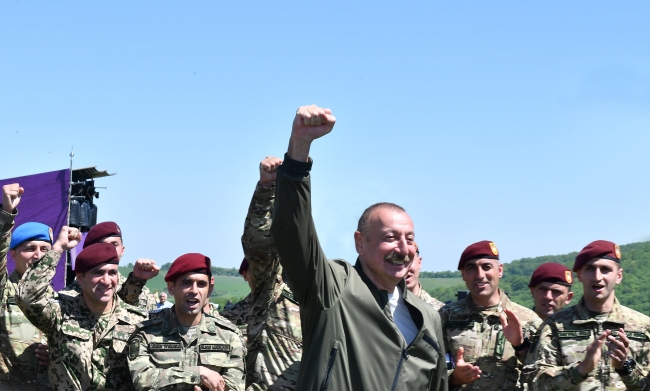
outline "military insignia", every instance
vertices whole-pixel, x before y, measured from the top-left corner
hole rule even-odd
[[[615,257],[616,255],[617,259],[621,259],[621,254],[619,245],[616,245],[615,243]]]
[[[572,284],[573,283],[572,272],[570,270],[566,270],[568,271],[565,271],[565,279],[568,284]]]
[[[140,348],[140,342],[139,338],[136,338],[130,343],[129,348],[129,359],[133,360],[138,357]]]
[[[493,255],[498,256],[498,250],[496,244],[493,242],[489,242],[489,245],[491,250],[493,254]]]
[[[231,346],[228,344],[200,344],[199,347],[199,352],[225,352],[227,353],[231,351]]]
[[[53,234],[53,232],[52,228],[48,227],[48,229],[50,240],[53,244],[54,241]]]

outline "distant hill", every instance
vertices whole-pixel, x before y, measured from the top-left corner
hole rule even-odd
[[[646,288],[650,287],[650,241],[620,245],[622,258],[621,263],[624,270],[623,275],[623,281],[616,289],[616,295],[622,304],[650,316],[650,302]],[[534,305],[528,286],[531,276],[536,267],[547,262],[555,262],[563,264],[571,269],[573,265],[577,252],[553,256],[546,256],[516,260],[504,265],[504,276],[500,282],[500,287],[509,294],[510,298],[516,302],[530,308]],[[456,291],[466,289],[464,283],[451,286],[440,286],[429,290],[429,284],[422,283],[426,290],[434,297],[443,301],[451,300],[456,301]],[[572,289],[575,293],[574,304],[582,297],[582,285],[574,274],[575,282]],[[436,276],[453,275],[452,272],[438,272]]]

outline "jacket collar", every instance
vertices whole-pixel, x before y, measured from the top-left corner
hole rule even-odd
[[[179,325],[177,317],[175,315],[175,306],[165,310],[167,313],[164,319],[163,324],[161,330],[161,334],[166,335],[176,334],[179,333]],[[216,328],[212,322],[206,322],[206,317],[202,312],[200,322],[198,325],[197,330],[201,331],[201,333],[214,333],[217,331]]]
[[[383,308],[387,305],[388,301],[388,294],[392,294],[394,292],[389,292],[385,290],[380,290],[370,279],[363,270],[359,259],[358,257],[354,267],[358,273],[362,280],[367,286],[380,307]],[[405,280],[401,279],[397,286],[401,288],[404,301],[410,301],[409,295],[414,296],[406,287]]]
[[[578,319],[573,321],[574,324],[599,323],[609,322],[623,325],[627,323],[622,313],[622,309],[620,303],[615,296],[614,301],[611,311],[606,319],[599,320],[591,317],[586,307],[584,296],[578,303],[575,307],[576,314]]]

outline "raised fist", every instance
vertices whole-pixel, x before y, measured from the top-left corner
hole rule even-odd
[[[292,131],[292,138],[301,139],[310,142],[327,134],[333,129],[336,119],[332,114],[331,109],[322,108],[315,105],[309,106],[302,106],[298,108],[293,124]]]
[[[63,226],[52,248],[56,252],[62,253],[75,247],[78,245],[81,239],[81,235],[80,231],[76,228],[69,227],[67,226]]]
[[[2,187],[2,207],[4,211],[8,213],[12,213],[20,202],[24,189],[17,183],[12,184],[7,184]]]
[[[148,280],[158,275],[160,268],[154,260],[143,258],[137,259],[133,269],[133,273],[135,277],[144,280]]]
[[[270,188],[275,182],[277,174],[277,168],[282,164],[282,160],[276,157],[266,157],[260,164],[260,178],[259,182],[262,187]]]

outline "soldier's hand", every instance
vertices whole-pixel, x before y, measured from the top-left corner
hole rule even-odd
[[[75,247],[78,245],[81,239],[81,235],[80,231],[76,228],[69,227],[63,226],[60,231],[56,241],[53,246],[52,249],[57,252],[62,253]]]
[[[261,187],[270,188],[275,182],[277,174],[277,168],[282,164],[282,160],[276,157],[266,157],[260,164],[260,178],[259,183]]]
[[[154,260],[143,258],[138,258],[133,268],[133,273],[134,277],[144,280],[148,280],[158,275],[159,274],[160,268]]]
[[[524,344],[524,338],[522,329],[521,324],[518,318],[514,312],[508,309],[504,309],[499,315],[502,326],[503,332],[506,339],[514,346],[518,346]]]
[[[609,352],[608,353],[612,360],[612,364],[616,369],[620,369],[628,358],[629,340],[626,335],[624,329],[620,328],[618,332],[618,339],[610,334],[607,338],[606,344],[608,348]]]
[[[460,347],[457,352],[455,368],[451,374],[450,385],[455,386],[459,386],[464,384],[468,384],[475,381],[480,378],[481,373],[482,373],[479,367],[465,362],[463,356],[464,352],[464,348]]]
[[[24,188],[20,187],[18,183],[8,184],[2,187],[2,207],[4,211],[11,214],[15,209],[19,203],[24,192]]]
[[[222,376],[217,372],[205,367],[201,366],[199,368],[199,373],[203,386],[207,387],[211,391],[225,391],[226,387],[225,382]]]
[[[605,330],[587,347],[583,361],[578,365],[577,370],[584,379],[595,368],[601,356],[601,351],[603,343],[606,341],[611,332],[610,330]]]
[[[39,363],[39,365],[44,366],[49,366],[50,362],[49,361],[49,346],[45,344],[38,344],[38,345],[35,350],[35,355]]]
[[[291,158],[300,161],[307,161],[310,146],[312,141],[325,135],[331,132],[337,119],[332,114],[331,110],[313,105],[310,106],[302,106],[298,108],[293,123],[291,136],[288,153]]]

